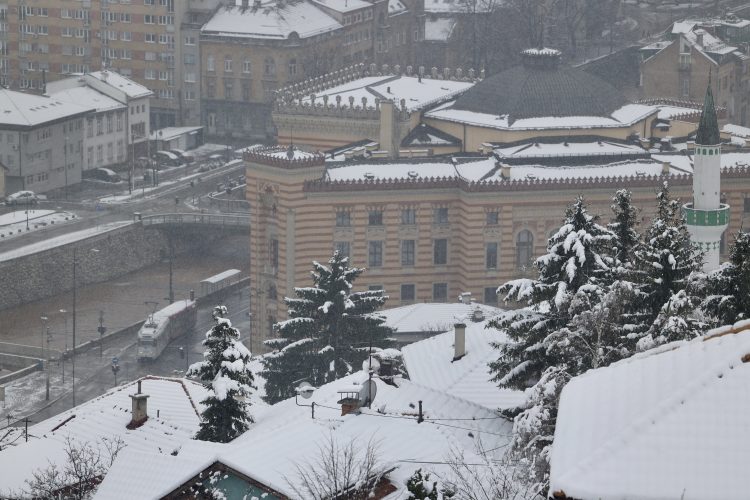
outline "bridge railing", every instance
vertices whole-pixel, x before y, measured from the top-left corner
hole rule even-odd
[[[201,214],[178,213],[174,214],[160,214],[139,216],[143,226],[172,225],[205,225],[225,227],[250,227],[250,217],[246,215],[222,214]]]

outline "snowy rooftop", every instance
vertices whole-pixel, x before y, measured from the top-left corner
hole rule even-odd
[[[659,110],[658,117],[660,119],[674,119],[682,116],[699,115],[702,109],[696,108],[677,106],[658,105],[657,106]]]
[[[403,379],[398,388],[376,381],[377,390],[372,409],[363,408],[361,414],[341,415],[338,390],[366,380],[364,372],[357,373],[318,388],[304,404],[316,403],[314,420],[309,408],[297,406],[292,398],[266,408],[252,408],[255,422],[247,432],[228,445],[194,441],[186,444],[175,457],[153,454],[123,455],[115,463],[102,484],[96,498],[100,500],[127,498],[158,498],[174,490],[201,470],[218,461],[247,476],[292,498],[296,497],[286,481],[296,482],[295,467],[318,459],[320,449],[331,436],[342,446],[354,440],[364,446],[371,439],[378,444],[380,459],[396,468],[388,475],[398,490],[391,498],[397,498],[405,492],[405,481],[420,465],[412,462],[443,462],[453,448],[464,450],[471,458],[475,438],[481,438],[487,449],[499,447],[501,454],[512,425],[492,411]],[[422,400],[425,422],[419,425],[416,420],[417,403]],[[159,466],[167,471],[162,475],[151,472]],[[452,418],[468,418],[460,421],[440,420]]]
[[[377,315],[385,318],[386,325],[392,328],[398,333],[418,332],[422,331],[437,332],[445,332],[453,329],[453,325],[458,322],[470,322],[475,310],[481,311],[485,318],[490,318],[500,313],[502,309],[481,304],[465,304],[458,302],[454,303],[417,303],[378,311]]]
[[[605,141],[579,142],[535,143],[531,142],[510,147],[497,148],[493,151],[501,161],[506,158],[536,158],[553,156],[557,157],[572,156],[605,156],[642,155],[647,152],[641,147],[636,145]]]
[[[316,94],[316,104],[322,104],[324,94],[329,97],[328,101],[329,105],[334,104],[337,96],[341,96],[342,104],[348,105],[350,97],[354,97],[354,106],[362,105],[362,97],[367,98],[368,106],[374,106],[375,99],[392,99],[398,106],[403,98],[409,111],[415,111],[455,97],[472,87],[475,83],[467,81],[440,80],[428,78],[422,78],[421,83],[416,76],[396,76],[366,77],[355,80],[327,89]],[[310,103],[310,96],[305,96],[303,102]]]
[[[505,130],[534,130],[567,129],[606,128],[629,126],[652,115],[657,112],[657,107],[640,104],[627,104],[614,111],[610,117],[592,116],[540,117],[517,119],[510,123],[507,115],[499,116],[472,111],[455,109],[451,107],[453,103],[447,103],[425,113],[425,117],[476,126]]]
[[[150,140],[161,140],[168,141],[179,137],[186,134],[190,134],[199,131],[204,127],[201,126],[190,126],[186,127],[167,127],[157,130],[152,131],[150,134]]]
[[[491,11],[494,5],[492,0],[478,0],[475,5],[468,3],[463,0],[424,0],[424,12],[436,14],[440,13],[444,14],[449,13],[469,13],[475,11],[478,13],[486,13]]]
[[[688,156],[683,154],[668,154],[655,154],[651,157],[657,161],[670,163],[674,167],[692,174],[693,168],[693,161],[692,156]],[[746,151],[738,152],[722,152],[721,157],[721,168],[726,169],[734,167],[746,167],[750,166],[750,152]]]
[[[631,160],[615,162],[604,165],[560,166],[525,165],[511,165],[509,180],[514,181],[542,179],[581,179],[585,178],[648,177],[662,175],[662,163],[654,160],[645,159],[641,160]],[[503,179],[499,170],[486,178],[487,182]]]
[[[747,322],[708,333],[706,337],[666,345],[603,368],[590,371],[570,381],[562,392],[551,459],[551,492],[563,491],[568,498],[594,499],[648,499],[667,498],[696,500],[721,498],[728,500],[749,498],[745,477],[750,459],[750,428],[748,424],[750,375],[750,333]]]
[[[216,13],[200,30],[204,34],[231,37],[260,38],[269,39],[288,39],[294,32],[301,38],[307,38],[342,28],[341,24],[312,3],[305,0],[297,2],[286,2],[282,6],[273,0],[267,0],[258,8],[226,7],[219,9]]]
[[[57,120],[75,117],[90,111],[91,107],[73,103],[55,98],[13,91],[0,87],[0,128],[8,126],[13,127],[33,127]]]
[[[311,0],[315,3],[341,13],[349,12],[369,7],[373,5],[363,0]]]
[[[388,14],[391,16],[403,13],[407,11],[407,8],[404,3],[400,0],[388,0]]]
[[[125,93],[128,97],[133,98],[145,97],[153,95],[152,91],[146,87],[114,71],[97,71],[89,74],[90,76],[108,84],[109,85]]]
[[[698,24],[696,21],[680,21],[674,23],[672,29],[672,34],[683,34],[692,31],[694,27]]]
[[[427,41],[445,41],[449,39],[457,22],[456,19],[446,18],[429,19],[425,19],[425,32],[424,39]]]
[[[738,125],[731,124],[727,124],[722,128],[722,132],[728,133],[734,136],[745,138],[750,138],[750,128]]]
[[[507,389],[500,389],[495,382],[492,382],[488,364],[498,358],[498,351],[492,347],[491,342],[503,342],[507,339],[504,334],[494,329],[486,329],[488,321],[466,324],[466,355],[453,362],[455,332],[453,330],[404,346],[402,352],[405,366],[412,382],[423,385],[492,410],[514,408],[522,404],[525,399],[523,392]]]
[[[149,419],[141,426],[132,430],[125,428],[131,419],[131,399],[129,395],[137,392],[135,382],[115,388],[96,398],[35,425],[29,427],[29,441],[6,447],[0,453],[0,494],[12,490],[18,491],[26,486],[24,481],[31,478],[34,471],[48,466],[47,461],[54,464],[64,463],[65,438],[69,436],[77,443],[88,443],[95,448],[101,446],[101,438],[112,439],[119,436],[130,450],[146,451],[160,454],[169,453],[191,438],[198,429],[199,421],[200,402],[207,394],[201,385],[182,379],[170,379],[149,377],[142,379],[142,392],[149,395],[148,404]],[[158,409],[159,417],[155,417]]]
[[[93,109],[97,111],[106,111],[123,108],[127,107],[118,101],[88,86],[78,86],[48,93],[50,98],[82,106],[88,106],[89,109]]]
[[[729,45],[705,30],[701,29],[695,29],[697,30],[687,32],[682,35],[693,47],[703,52],[720,55],[726,55],[738,50],[736,46]]]

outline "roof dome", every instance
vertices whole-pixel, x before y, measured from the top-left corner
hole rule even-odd
[[[600,78],[577,68],[560,68],[560,52],[554,49],[542,48],[522,51],[523,64],[509,69],[487,78],[464,93],[453,105],[453,109],[463,110],[508,117],[508,124],[518,119],[543,117],[590,116],[610,117],[612,113],[627,103],[620,91]]]

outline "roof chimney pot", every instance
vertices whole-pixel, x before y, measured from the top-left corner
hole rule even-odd
[[[454,325],[455,338],[454,339],[454,354],[453,361],[457,361],[466,355],[465,343],[466,325],[462,323],[458,323]]]

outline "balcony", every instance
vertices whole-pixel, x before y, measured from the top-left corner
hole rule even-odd
[[[729,204],[721,204],[719,209],[711,210],[704,210],[694,209],[692,203],[683,205],[683,212],[685,215],[687,226],[701,226],[708,227],[725,226],[729,224],[730,217]]]

